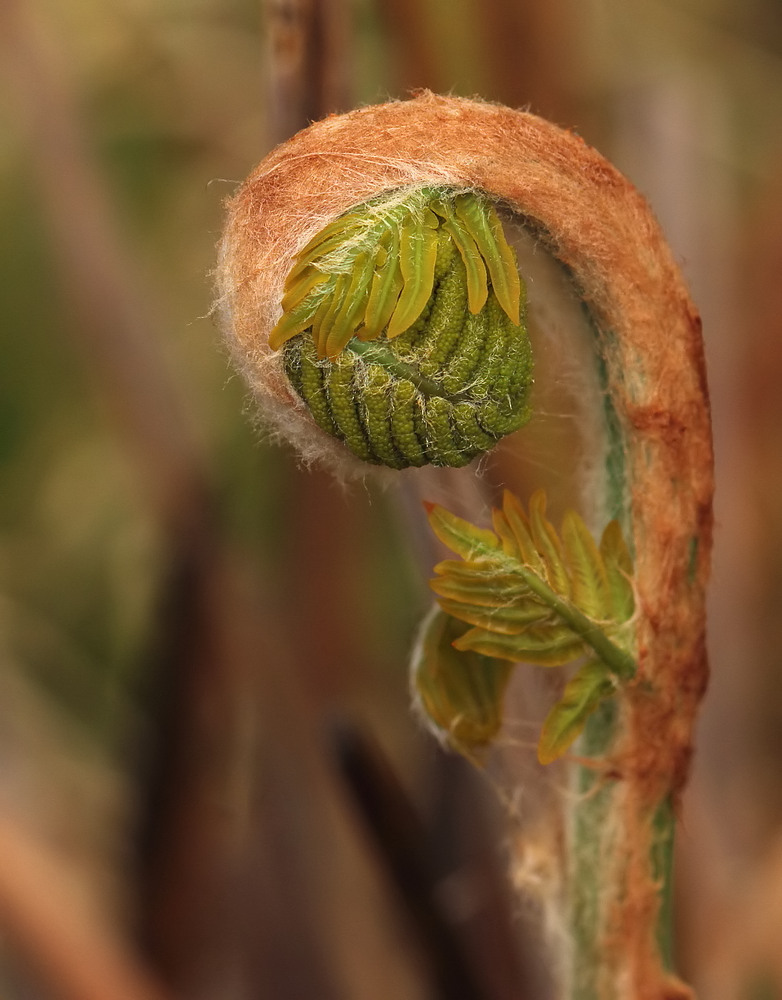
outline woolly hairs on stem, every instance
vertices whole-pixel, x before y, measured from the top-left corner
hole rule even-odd
[[[413,99],[366,108],[315,123],[270,153],[230,200],[217,273],[219,315],[235,362],[244,374],[270,428],[296,446],[305,461],[325,461],[342,476],[361,475],[369,469],[317,425],[286,378],[280,353],[271,350],[267,339],[280,318],[285,281],[294,257],[321,228],[352,208],[393,189],[435,186],[482,192],[511,211],[569,274],[595,329],[595,350],[604,371],[605,391],[613,411],[621,469],[614,472],[606,516],[619,516],[635,559],[637,675],[618,695],[615,728],[600,760],[609,790],[600,832],[575,818],[569,825],[576,855],[579,835],[600,836],[597,894],[586,909],[591,927],[575,926],[564,976],[571,996],[592,1000],[670,1000],[690,993],[669,971],[658,939],[660,816],[673,813],[687,776],[695,714],[707,682],[704,596],[710,561],[713,482],[711,432],[700,323],[678,268],[645,199],[611,165],[578,137],[529,114],[490,104],[423,93]],[[574,861],[564,879],[577,880],[584,868]],[[571,905],[576,922],[580,905]]]

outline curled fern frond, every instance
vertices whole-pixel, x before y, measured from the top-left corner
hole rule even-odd
[[[268,338],[272,350],[283,349],[285,373],[321,428],[341,440],[362,460],[395,468],[428,464],[463,466],[529,419],[528,395],[532,380],[531,348],[523,322],[524,286],[497,212],[485,196],[439,188],[420,188],[390,193],[351,210],[323,228],[299,253],[284,285],[283,314]]]

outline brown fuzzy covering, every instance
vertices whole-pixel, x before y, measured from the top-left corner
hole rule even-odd
[[[280,312],[281,287],[293,254],[329,219],[382,191],[402,186],[438,183],[486,191],[515,211],[569,270],[597,325],[611,396],[621,424],[628,471],[630,522],[637,559],[639,677],[623,704],[623,736],[611,766],[620,779],[615,804],[618,835],[614,857],[617,885],[605,887],[610,903],[607,928],[613,983],[606,995],[636,1000],[665,1000],[686,996],[686,990],[662,972],[653,939],[659,899],[649,868],[652,817],[658,803],[680,791],[689,767],[693,718],[707,681],[704,622],[704,590],[709,568],[712,524],[712,447],[700,323],[676,265],[647,204],[626,179],[578,137],[531,115],[499,106],[423,93],[414,99],[362,109],[312,125],[272,152],[254,171],[231,202],[218,275],[220,306],[231,348],[270,418],[312,460],[326,448],[337,461],[343,449],[316,428],[286,384],[278,359],[270,354],[265,341]]]

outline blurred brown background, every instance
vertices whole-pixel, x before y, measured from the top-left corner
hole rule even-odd
[[[409,714],[406,672],[410,641],[427,601],[410,525],[392,497],[368,487],[344,490],[258,435],[243,387],[231,372],[211,317],[211,279],[224,199],[267,150],[315,117],[427,88],[521,105],[576,130],[623,169],[650,198],[690,281],[704,318],[718,464],[717,539],[711,607],[712,684],[700,727],[698,755],[679,837],[679,965],[705,1000],[771,1000],[782,995],[782,177],[782,5],[773,0],[240,0],[5,0],[0,11],[0,339],[0,994],[7,999],[391,1000],[543,998],[549,989],[536,943],[505,887],[501,808],[487,782],[437,749]]]

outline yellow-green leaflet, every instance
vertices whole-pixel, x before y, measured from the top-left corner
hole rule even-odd
[[[491,530],[478,528],[466,520],[454,515],[441,506],[425,502],[424,505],[428,515],[430,525],[441,542],[464,559],[472,559],[478,557],[491,557],[500,546],[497,537]]]
[[[356,258],[352,275],[341,299],[339,309],[326,331],[323,355],[330,357],[339,355],[354,334],[358,317],[365,309],[373,267],[373,261],[368,252],[361,252]]]
[[[399,249],[399,235],[393,230],[383,238],[388,241],[388,245],[382,244],[377,251],[370,291],[364,315],[364,327],[357,330],[357,336],[363,341],[370,341],[378,338],[386,327],[395,311],[404,282],[401,272],[396,265]]]
[[[444,216],[443,229],[451,238],[461,256],[465,266],[468,296],[468,306],[471,313],[477,313],[484,307],[488,294],[487,273],[484,261],[473,238],[461,221],[449,214]]]
[[[412,216],[402,224],[400,236],[400,269],[403,281],[403,288],[386,332],[387,339],[392,339],[408,329],[420,316],[432,292],[438,244],[436,232],[423,218]]]
[[[605,665],[599,661],[586,663],[568,682],[559,701],[550,710],[543,725],[537,751],[539,761],[543,764],[551,763],[565,753],[582,732],[589,716],[606,696],[610,696],[616,689],[616,685]]]
[[[314,236],[298,254],[286,280],[282,303],[283,315],[270,336],[270,342],[278,346],[297,334],[285,319],[289,311],[309,299],[313,317],[322,291],[334,290],[337,275],[353,271],[359,258],[368,253],[376,264],[354,287],[354,293],[367,296],[377,274],[383,279],[369,296],[370,302],[356,309],[352,334],[362,325],[377,337],[388,327],[388,337],[396,337],[416,322],[432,292],[439,230],[447,232],[465,262],[470,311],[476,313],[484,306],[488,294],[487,271],[499,303],[514,325],[519,326],[523,290],[515,259],[494,207],[485,199],[471,192],[453,195],[442,189],[422,189],[412,190],[406,202],[387,195],[388,211],[383,211],[383,198],[367,204],[365,213],[360,206],[339,217]],[[378,309],[377,298],[387,304],[388,298],[379,291],[393,287],[397,274],[404,285],[395,309]],[[395,238],[399,244],[385,255],[377,253]],[[343,343],[343,335],[334,335],[334,344]],[[380,327],[379,317],[386,321]]]
[[[496,214],[481,212],[475,200],[466,195],[460,195],[454,201],[456,214],[463,223],[477,245],[480,255],[486,264],[497,299],[512,321],[518,325],[521,293],[520,279],[513,252],[505,240],[501,238],[502,229],[500,221]]]
[[[473,653],[458,651],[453,644],[463,630],[460,622],[436,609],[426,618],[414,652],[411,680],[416,700],[420,708],[443,742],[476,761],[496,736],[502,724],[502,705],[506,687],[512,669],[511,665]]]

